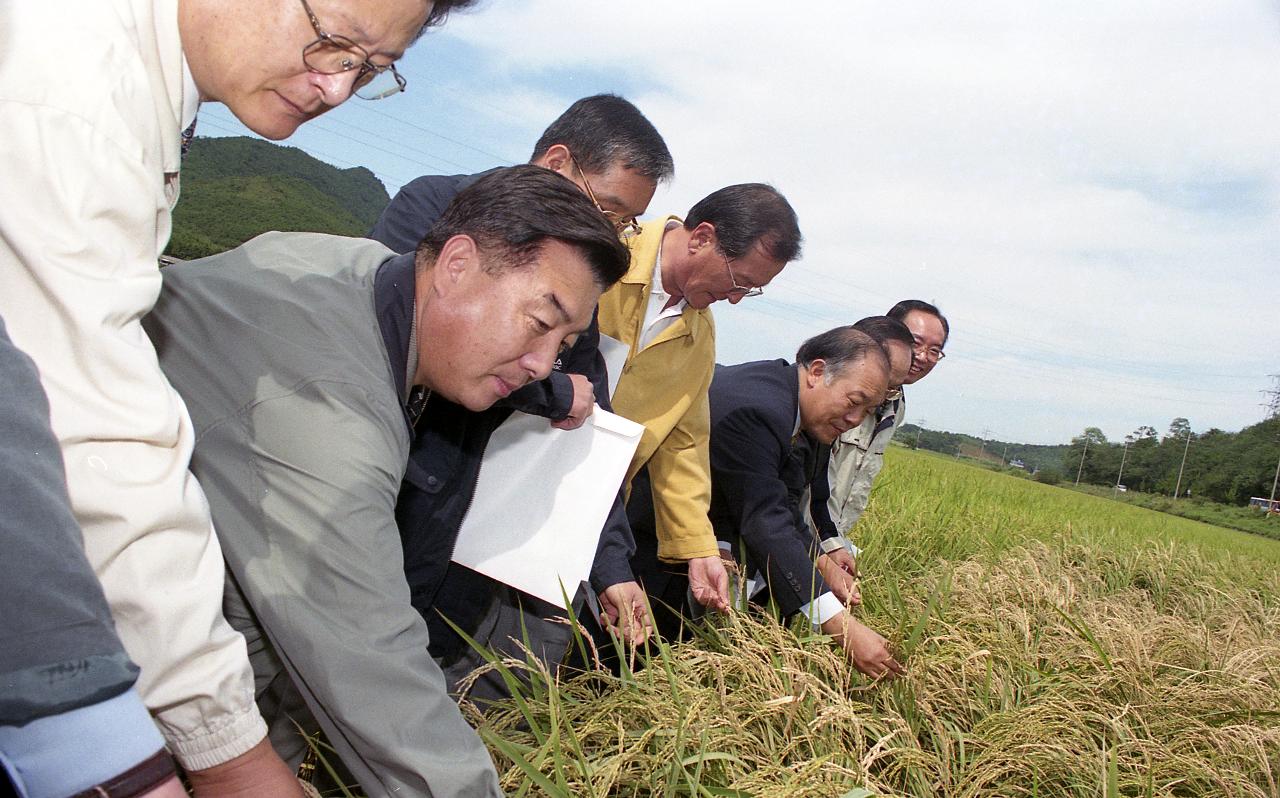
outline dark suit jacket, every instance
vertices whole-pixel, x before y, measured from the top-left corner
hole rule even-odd
[[[448,660],[467,648],[465,643],[441,618],[441,614],[468,631],[474,631],[495,586],[492,580],[451,562],[452,546],[475,491],[481,459],[491,434],[515,410],[556,419],[567,415],[573,392],[565,372],[583,374],[593,381],[599,406],[610,410],[607,372],[598,350],[599,328],[593,315],[592,325],[556,365],[556,371],[546,380],[523,387],[495,406],[477,414],[439,397],[431,397],[416,426],[406,475],[397,502],[396,515],[404,548],[405,568],[414,604],[428,622],[432,655]],[[472,175],[426,175],[406,184],[385,209],[368,236],[399,252],[412,252],[458,193],[495,169]],[[635,547],[620,493],[601,534],[591,575],[592,586],[598,591],[633,578],[628,564]]]
[[[731,542],[736,552],[744,544],[748,557],[748,573],[765,572],[772,595],[785,615],[793,613],[829,589],[814,568],[816,554],[813,537],[804,523],[796,499],[812,476],[812,458],[792,458],[792,439],[798,407],[798,380],[796,367],[783,359],[717,367],[710,389],[712,497],[710,515],[718,539]]]

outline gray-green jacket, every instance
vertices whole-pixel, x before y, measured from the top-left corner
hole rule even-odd
[[[844,433],[832,443],[827,474],[830,492],[826,507],[839,535],[848,536],[867,507],[873,483],[883,466],[884,453],[891,439],[905,418],[905,395],[886,407],[885,411],[869,415],[860,425]]]
[[[376,242],[314,234],[268,233],[228,253],[165,268],[163,293],[147,323],[164,371],[188,405],[197,433],[192,469],[205,489],[228,566],[282,661],[340,756],[369,796],[485,796],[501,794],[490,756],[445,690],[442,674],[427,652],[427,627],[410,603],[394,509],[411,445],[402,385],[405,365],[391,362],[375,297],[375,278],[383,264],[396,264],[391,252]],[[274,674],[264,673],[266,657],[254,657],[259,692]],[[403,323],[396,334],[407,342],[409,331]]]

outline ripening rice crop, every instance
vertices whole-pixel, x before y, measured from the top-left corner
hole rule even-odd
[[[513,660],[495,666],[533,677],[511,704],[483,718],[473,713],[511,795],[655,796],[1280,796],[1280,543],[973,468],[933,456],[894,450],[855,538],[863,548],[863,619],[894,641],[908,660],[908,677],[873,684],[857,674],[831,644],[799,622],[787,627],[765,612],[739,613],[701,627],[691,642],[652,646],[624,665],[620,676],[594,671],[555,679]]]

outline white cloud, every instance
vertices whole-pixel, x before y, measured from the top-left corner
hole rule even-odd
[[[827,3],[657,2],[635,7],[579,0],[492,0],[476,11],[457,15],[415,54],[414,108],[480,150],[525,158],[538,132],[574,98],[597,91],[617,89],[637,103],[662,131],[677,159],[677,183],[658,192],[652,212],[682,211],[711,190],[730,183],[763,180],[782,188],[800,214],[807,254],[760,298],[717,310],[722,360],[789,356],[803,338],[910,296],[937,300],[954,320],[949,359],[913,391],[912,410],[936,426],[1038,442],[1062,441],[1095,423],[1112,435],[1184,414],[1200,427],[1238,428],[1261,418],[1255,392],[1276,369],[1276,291],[1280,283],[1280,9],[1268,0],[1107,2]],[[464,68],[426,57],[463,53]]]

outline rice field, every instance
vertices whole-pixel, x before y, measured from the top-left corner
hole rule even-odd
[[[930,454],[893,449],[856,537],[863,554],[863,620],[893,640],[907,660],[909,676],[893,682],[870,683],[848,666],[838,650],[803,624],[783,625],[765,613],[738,613],[701,628],[692,643],[651,646],[614,676],[600,671],[554,681],[537,674],[508,707],[485,717],[472,713],[511,795],[588,796],[1140,796],[1280,796],[1280,543],[983,470]],[[512,660],[495,666],[518,671],[528,667]]]

